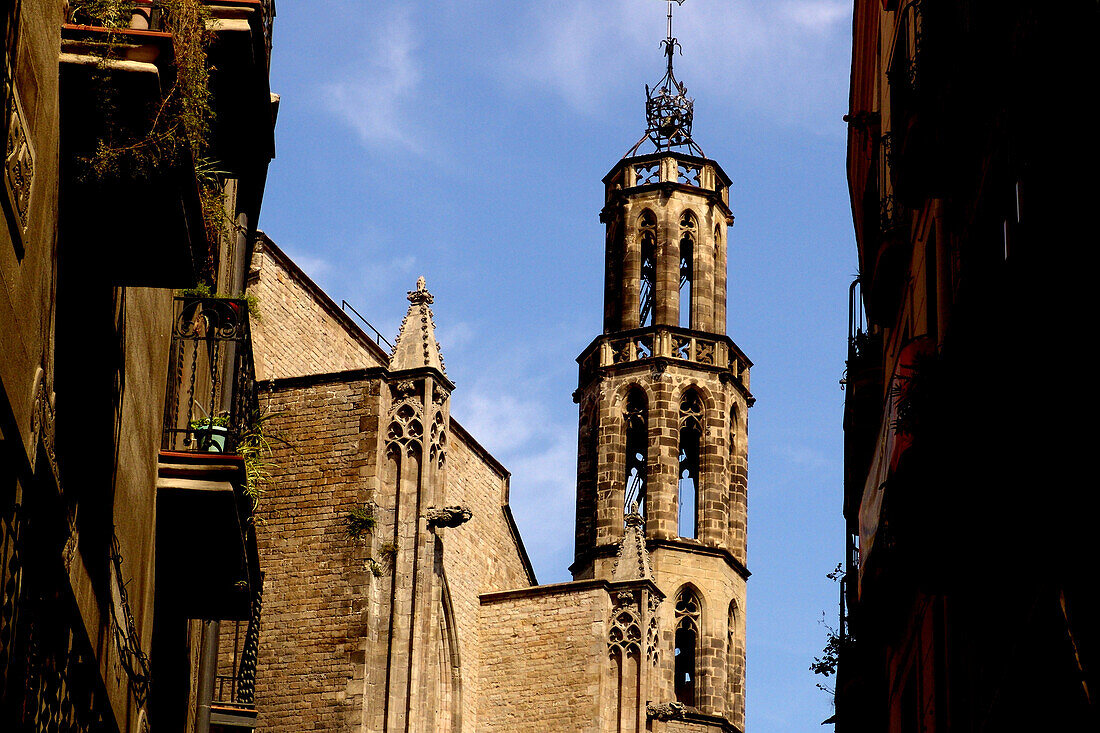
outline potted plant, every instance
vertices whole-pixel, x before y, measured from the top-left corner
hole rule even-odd
[[[224,453],[229,432],[229,421],[227,415],[223,414],[192,422],[190,427],[199,450],[207,452]]]

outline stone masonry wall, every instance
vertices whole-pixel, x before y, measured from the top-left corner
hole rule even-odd
[[[603,586],[583,583],[547,586],[524,592],[483,597],[481,608],[480,704],[477,730],[481,733],[528,731],[597,731],[597,707],[600,695],[600,663],[607,657],[606,623],[611,607],[609,595]]]
[[[521,558],[521,551],[511,533],[503,506],[507,500],[508,482],[507,473],[486,460],[480,447],[452,420],[447,482],[447,505],[459,504],[472,509],[473,519],[456,529],[447,530],[443,538],[445,570],[453,604],[462,672],[463,706],[463,727],[467,730],[481,730],[477,721],[480,686],[478,675],[480,653],[479,624],[479,594],[526,587],[532,584]]]
[[[370,414],[377,404],[378,381],[326,381],[273,391],[264,399],[271,430],[290,444],[277,444],[272,458],[272,480],[259,509],[258,543],[265,576],[256,698],[260,729],[267,731],[357,731],[353,724],[362,691],[362,662],[356,663],[364,620],[364,594],[371,577],[365,566],[366,546],[346,537],[344,517],[352,506],[364,501],[374,443]]]
[[[357,328],[329,298],[268,239],[257,244],[253,255],[248,293],[257,297],[260,318],[252,320],[251,326],[257,379],[265,380],[389,365],[386,353]]]
[[[257,694],[261,728],[267,731],[361,730],[369,614],[387,614],[389,606],[370,590],[383,582],[366,570],[366,558],[377,542],[356,542],[345,537],[344,518],[353,505],[378,499],[377,454],[381,382],[337,374],[279,384],[264,399],[272,431],[290,443],[277,446],[272,458],[272,480],[261,505],[258,537],[265,580]],[[468,506],[474,517],[463,526],[443,531],[444,564],[454,611],[462,677],[463,730],[478,730],[479,595],[487,591],[526,587],[531,584],[521,549],[512,535],[503,505],[507,497],[507,473],[452,420],[447,469],[447,503]]]

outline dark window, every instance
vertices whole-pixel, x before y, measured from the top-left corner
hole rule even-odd
[[[646,396],[641,389],[634,387],[628,395],[624,415],[626,462],[624,511],[629,512],[632,504],[636,502],[640,514],[645,515],[648,440]]]
[[[700,615],[700,605],[698,597],[690,588],[683,588],[677,597],[675,609],[676,621],[674,644],[674,686],[677,701],[687,705],[695,706],[695,685],[697,666],[697,655]]]
[[[679,536],[689,538],[697,538],[698,503],[703,409],[701,400],[695,390],[688,390],[681,399],[679,429],[678,516]]]
[[[681,217],[680,224],[681,230],[680,243],[680,302],[679,325],[684,328],[693,328],[693,310],[692,297],[694,281],[694,250],[697,228],[695,215],[690,211],[685,211]]]
[[[653,325],[655,288],[656,284],[656,219],[653,213],[647,210],[641,216],[638,224],[641,254],[641,267],[639,297],[639,327],[645,327]]]

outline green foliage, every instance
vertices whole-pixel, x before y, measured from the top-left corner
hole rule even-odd
[[[822,612],[822,618],[820,622],[826,629],[826,642],[821,657],[815,657],[809,668],[813,673],[828,678],[836,673],[843,642],[836,629],[830,626],[825,620],[824,612]]]
[[[246,493],[252,501],[254,512],[260,505],[263,494],[271,477],[271,466],[270,457],[275,443],[289,445],[288,441],[269,427],[267,423],[274,416],[257,408],[252,413],[242,431],[237,447],[237,453],[244,459],[246,479]]]
[[[133,3],[120,0],[70,0],[68,21],[72,23],[110,28],[124,28],[129,26]]]
[[[214,426],[219,427],[229,427],[229,418],[225,415],[216,415],[190,422],[192,429],[200,429]]]
[[[250,317],[253,321],[258,322],[262,320],[259,308],[259,297],[252,293],[246,293],[244,297]]]
[[[373,531],[377,523],[373,506],[369,504],[363,504],[352,508],[345,516],[344,520],[345,524],[345,532],[348,537],[352,539],[360,539],[363,535],[368,534]]]
[[[155,171],[182,164],[189,154],[198,169],[208,147],[213,116],[210,70],[206,52],[209,34],[205,27],[210,11],[201,0],[159,0],[155,5],[162,17],[165,30],[172,32],[176,76],[154,113],[148,130],[135,131],[126,129],[111,118],[114,105],[109,103],[104,110],[108,118],[104,136],[99,140],[96,149],[85,161],[92,175],[98,178],[128,176],[138,180],[148,179]],[[120,28],[128,25],[133,4],[118,0],[71,0],[71,18],[110,28]],[[101,74],[97,80],[100,94],[111,103],[116,92],[107,74]],[[102,49],[104,57],[110,57],[120,43],[113,37]]]
[[[199,282],[195,287],[178,290],[177,295],[185,297],[205,298],[210,297],[214,297],[209,285],[203,282]]]
[[[183,297],[208,298],[231,299],[239,299],[244,300],[249,314],[252,321],[257,322],[262,321],[259,306],[259,298],[253,293],[247,293],[242,296],[230,296],[213,293],[210,286],[204,282],[199,282],[196,286],[176,291],[177,295]]]
[[[815,656],[809,668],[810,671],[827,679],[836,674],[839,662],[844,650],[852,645],[852,640],[850,636],[841,636],[838,630],[827,623],[824,610],[820,622],[826,631],[826,642],[820,657]],[[837,563],[834,569],[825,575],[830,581],[839,582],[844,579],[845,573],[841,563]],[[817,683],[817,688],[830,694],[835,694],[834,690],[825,683]]]
[[[344,515],[345,534],[349,539],[358,540],[373,532],[377,525],[374,504],[366,503],[354,507]],[[365,560],[365,565],[374,577],[381,577],[388,567],[392,567],[393,560],[397,553],[397,547],[392,541],[381,542],[378,551],[378,559],[368,554]]]
[[[210,83],[211,67],[205,50],[212,36],[206,27],[211,13],[203,0],[157,0],[154,4],[166,30],[172,34],[175,63],[175,79],[152,114],[147,129],[133,130],[120,122],[118,94],[105,63],[93,80],[104,116],[104,130],[94,149],[82,157],[83,177],[98,181],[112,179],[150,180],[158,172],[193,164],[198,184],[203,217],[209,241],[218,242],[231,237],[236,226],[228,212],[224,185],[226,174],[208,155],[214,118],[213,99]],[[134,4],[120,0],[70,0],[70,18],[72,22],[108,28],[126,28],[129,24]],[[122,42],[112,33],[108,42],[100,45],[104,59],[114,56]]]

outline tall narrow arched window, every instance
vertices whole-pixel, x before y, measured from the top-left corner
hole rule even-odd
[[[628,394],[624,411],[625,449],[626,453],[624,511],[629,512],[633,503],[637,503],[639,513],[645,516],[646,488],[648,449],[647,405],[645,393],[639,387],[633,387]]]
[[[677,596],[675,608],[674,663],[674,688],[677,701],[687,705],[695,706],[696,688],[698,639],[700,634],[701,605],[698,597],[692,589],[684,586]]]
[[[685,210],[681,216],[680,223],[680,292],[679,325],[684,328],[693,328],[693,311],[692,296],[695,275],[694,268],[694,251],[697,234],[697,224],[695,216],[690,210]]]
[[[678,519],[679,536],[689,538],[696,538],[698,527],[698,506],[700,466],[700,452],[703,429],[703,405],[698,393],[689,388],[681,398],[679,421]]]
[[[739,693],[738,656],[739,639],[737,631],[737,606],[736,601],[731,601],[728,614],[727,631],[726,665],[727,683],[727,701],[728,709],[731,719],[736,708],[736,698]]]
[[[655,215],[650,211],[646,209],[639,218],[638,229],[641,262],[640,269],[639,304],[639,327],[645,327],[653,325],[656,280],[656,262],[657,224]]]
[[[728,431],[728,458],[731,471],[734,464],[734,460],[736,456],[737,448],[738,424],[738,413],[737,406],[735,405],[730,408]]]

